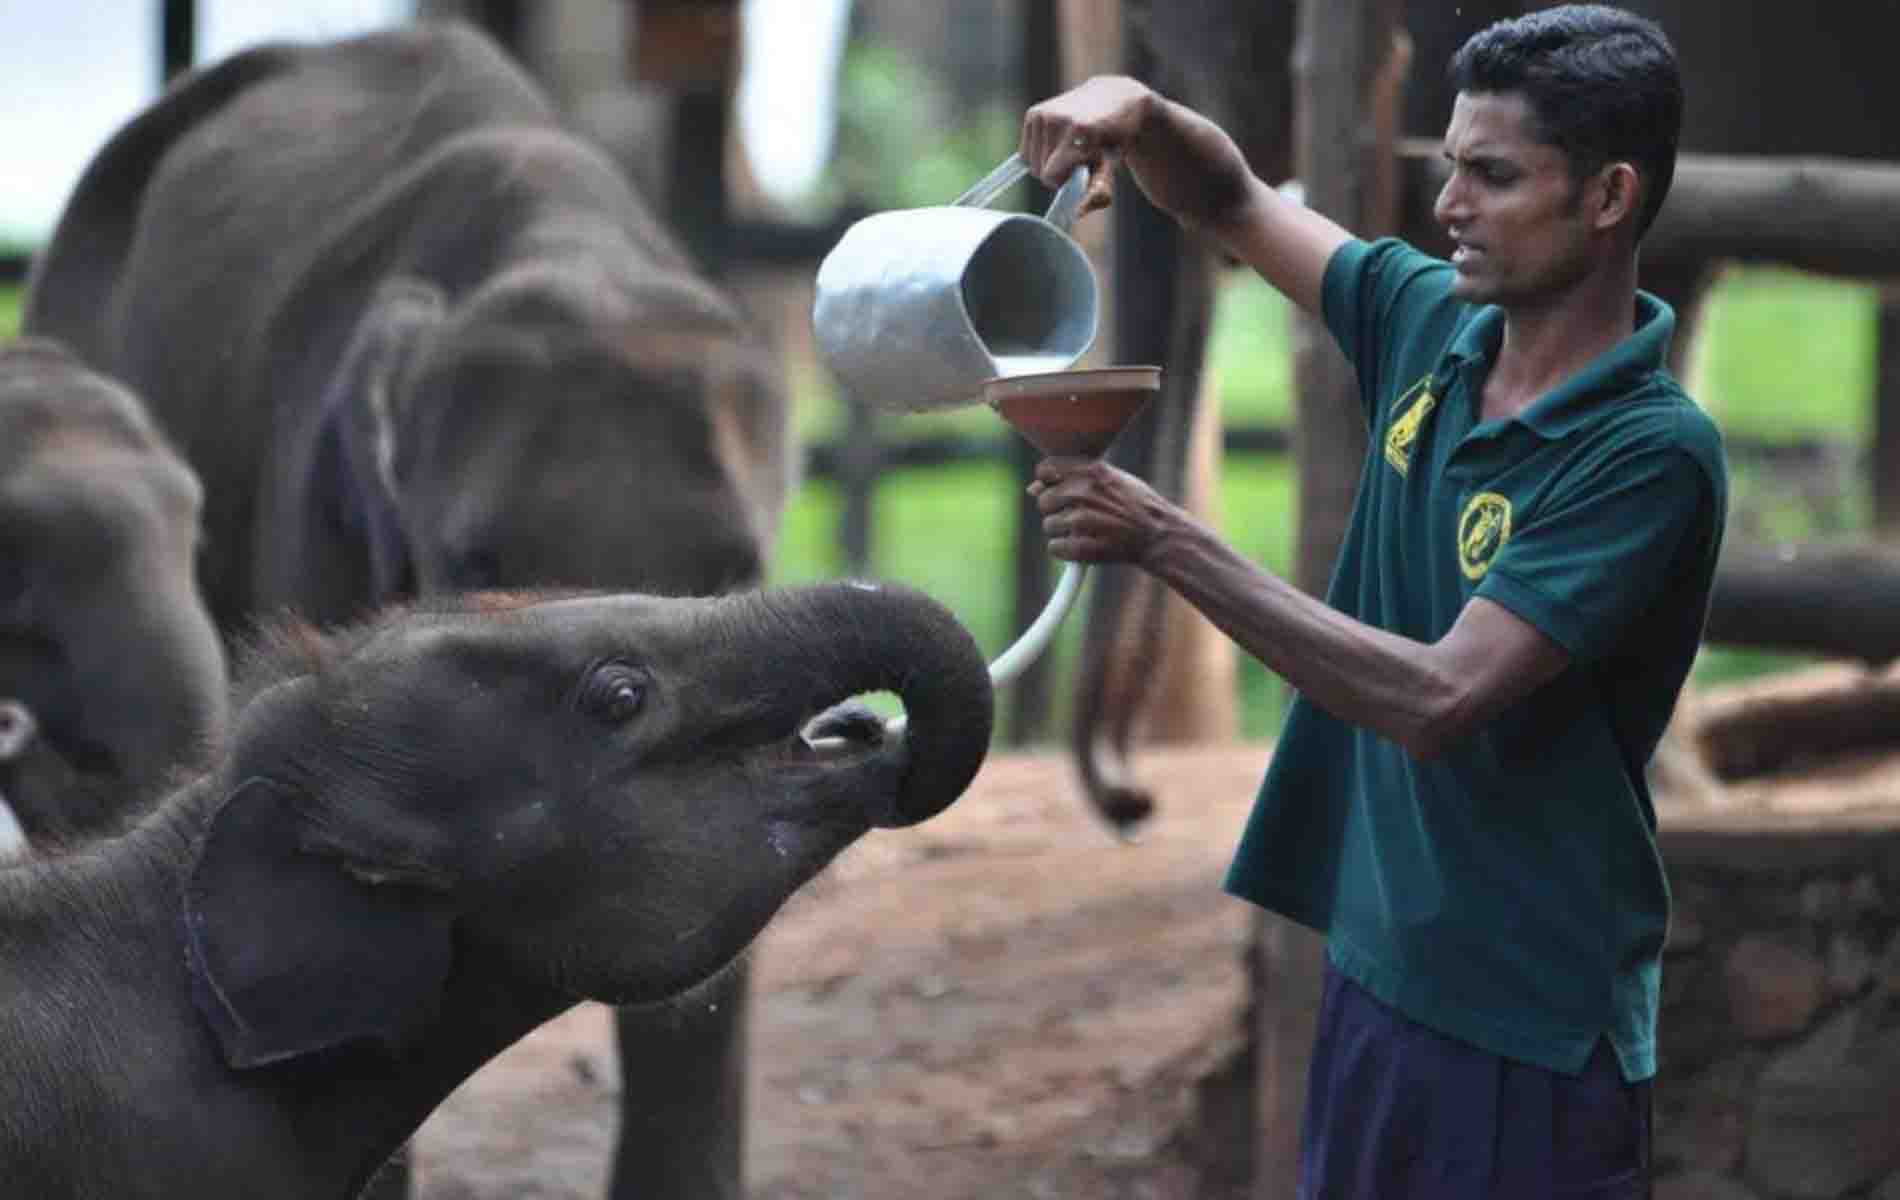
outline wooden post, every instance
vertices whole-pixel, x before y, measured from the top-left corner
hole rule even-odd
[[[1295,58],[1295,165],[1309,205],[1364,236],[1374,236],[1397,227],[1394,146],[1396,107],[1408,55],[1397,33],[1398,0],[1300,0]],[[1296,1195],[1301,1121],[1323,962],[1322,942],[1314,933],[1276,916],[1263,915],[1255,924],[1254,943],[1258,960],[1256,1016],[1258,1146],[1253,1191],[1256,1200],[1280,1200]],[[1366,439],[1351,368],[1317,319],[1301,313],[1294,318],[1296,432],[1299,508],[1295,583],[1310,592],[1322,593],[1343,539]]]
[[[1884,287],[1879,298],[1876,340],[1876,361],[1871,478],[1875,535],[1890,544],[1900,543],[1900,288]]]
[[[196,33],[196,0],[162,0],[160,14],[161,36],[161,80],[167,82],[177,75],[191,68],[195,59]]]
[[[1025,490],[1040,455],[1026,439],[1013,438],[1009,458],[1018,498],[1015,526],[1014,630],[1026,630],[1044,607],[1051,589],[1051,561],[1042,531],[1040,510]],[[1021,0],[1021,65],[1024,108],[1060,91],[1060,40],[1057,22],[1057,0]],[[1028,666],[1013,683],[1004,734],[1007,743],[1020,746],[1040,739],[1046,734],[1049,718],[1053,654],[1046,653]],[[1037,212],[1048,206],[1048,190],[1033,181],[1030,207]]]

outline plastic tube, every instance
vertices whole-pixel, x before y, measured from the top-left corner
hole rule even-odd
[[[1088,571],[1087,564],[1068,562],[1043,610],[1017,640],[990,664],[989,671],[993,686],[1000,687],[1012,681],[1046,649],[1078,596]],[[906,726],[906,716],[899,715],[886,722],[886,731],[894,735],[902,732]]]

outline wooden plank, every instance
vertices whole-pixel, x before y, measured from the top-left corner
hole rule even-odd
[[[1900,181],[1900,165],[1864,160],[1683,154],[1679,157],[1669,197],[1642,245],[1644,266],[1728,260],[1774,262],[1848,278],[1883,278],[1900,275]],[[1430,212],[1448,172],[1439,141],[1409,138],[1399,145],[1405,180],[1403,234],[1423,248],[1442,253],[1446,243]]]

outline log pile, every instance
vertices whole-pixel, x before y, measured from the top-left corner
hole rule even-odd
[[[1854,665],[1837,663],[1713,689],[1696,697],[1686,732],[1688,742],[1703,765],[1720,780],[1728,782],[1801,767],[1849,755],[1900,748],[1900,669],[1870,671]]]

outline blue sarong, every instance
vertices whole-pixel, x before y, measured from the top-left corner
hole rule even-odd
[[[1643,1200],[1650,1195],[1651,1082],[1625,1083],[1607,1039],[1599,1042],[1583,1070],[1574,1077],[1493,1055],[1412,1021],[1380,1001],[1328,963],[1309,1080],[1302,1136],[1300,1200]]]

